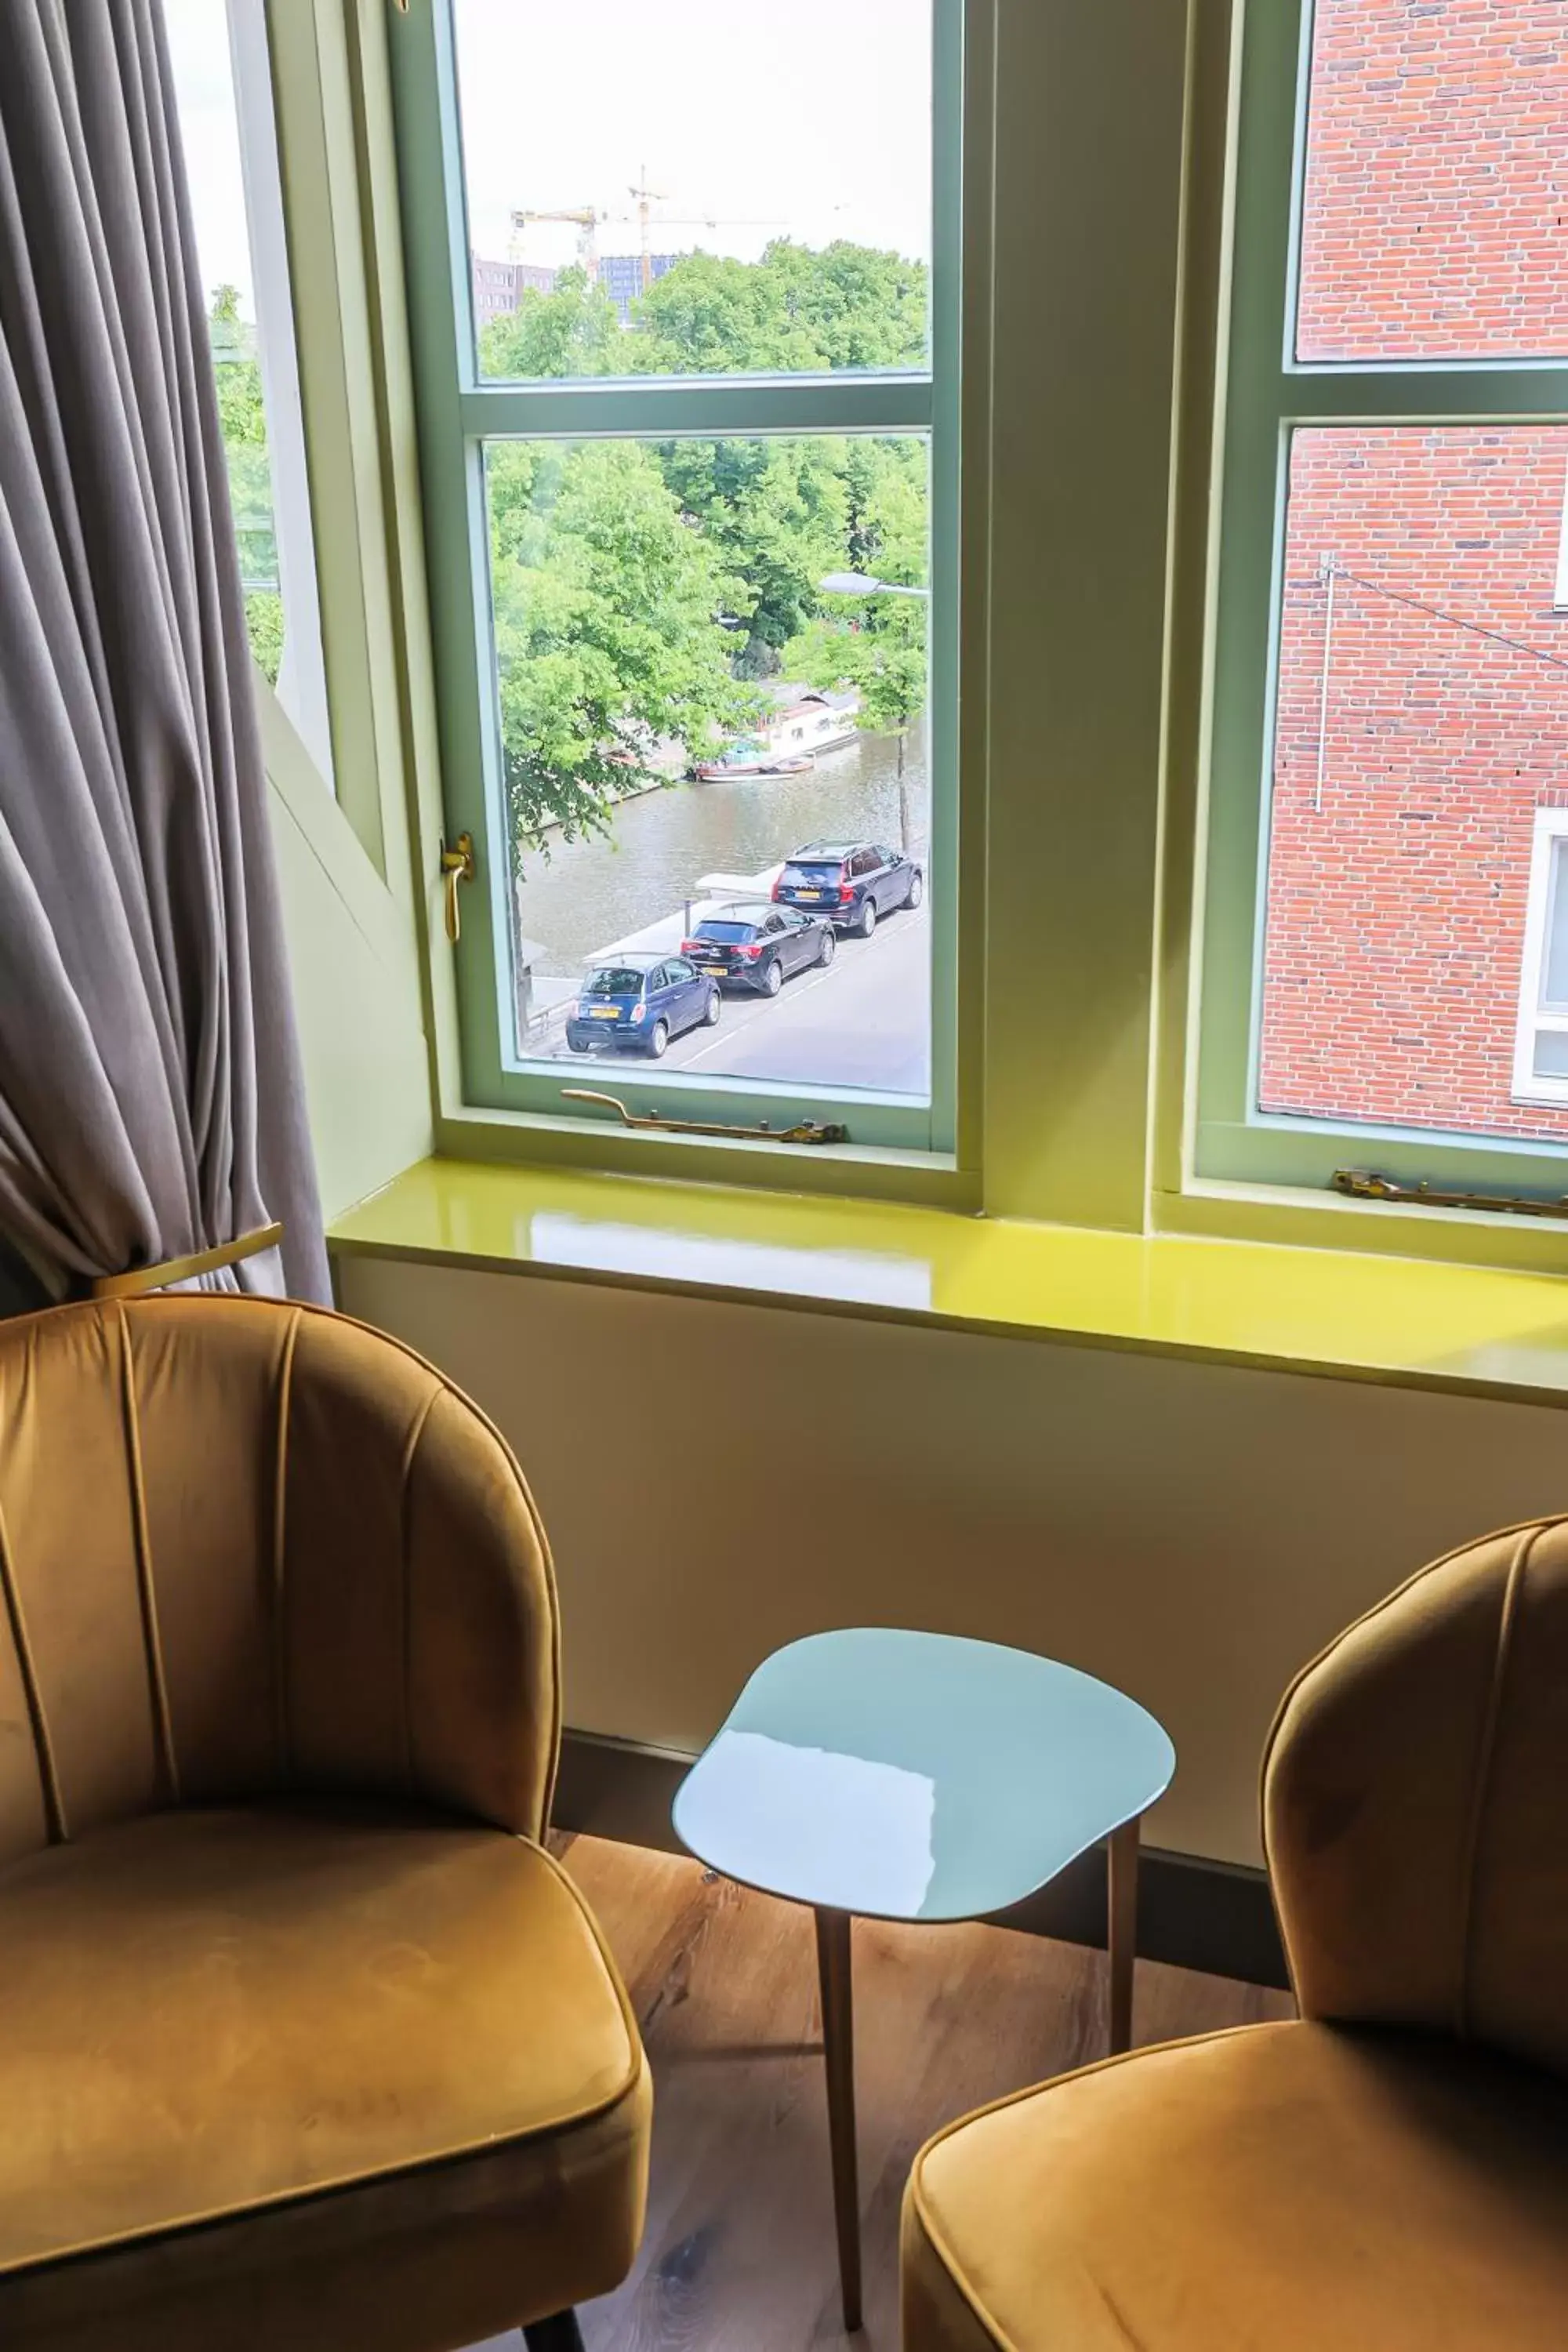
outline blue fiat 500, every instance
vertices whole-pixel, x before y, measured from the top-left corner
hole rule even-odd
[[[682,956],[654,957],[626,953],[590,967],[566,1028],[567,1044],[574,1052],[613,1049],[638,1052],[654,1060],[661,1058],[672,1039],[699,1025],[717,1024],[722,1012],[719,986]]]

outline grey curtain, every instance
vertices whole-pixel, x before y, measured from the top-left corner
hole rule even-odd
[[[266,797],[216,399],[159,0],[0,0],[0,1227],[55,1290],[213,1246],[280,1218],[286,1244],[213,1282],[325,1300],[328,1284],[268,839]]]

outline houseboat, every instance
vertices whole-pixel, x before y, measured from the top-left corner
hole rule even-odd
[[[776,709],[752,734],[731,740],[716,759],[698,763],[693,772],[700,781],[797,774],[809,769],[816,753],[850,740],[856,734],[860,698],[853,692],[835,692],[791,686],[775,689]]]

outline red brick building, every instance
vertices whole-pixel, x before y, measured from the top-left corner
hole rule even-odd
[[[1268,872],[1260,1096],[1262,1108],[1511,1136],[1568,1139],[1568,1041],[1556,1081],[1532,1082],[1530,1023],[1541,979],[1537,936],[1550,920],[1550,808],[1568,808],[1568,425],[1316,426],[1297,432],[1292,451]],[[1568,0],[1319,0],[1298,346],[1302,360],[1437,362],[1568,355]]]

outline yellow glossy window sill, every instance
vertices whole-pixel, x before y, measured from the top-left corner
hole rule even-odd
[[[781,1305],[803,1311],[837,1313],[1562,1404],[1568,1402],[1568,1277],[1437,1264],[1320,1249],[1167,1234],[1147,1237],[964,1216],[951,1212],[649,1180],[428,1159],[339,1220],[331,1235],[333,1250]]]

